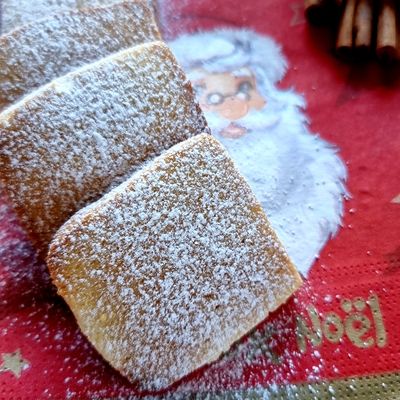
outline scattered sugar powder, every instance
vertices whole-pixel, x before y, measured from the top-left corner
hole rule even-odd
[[[149,164],[100,200],[82,210],[61,228],[52,244],[48,264],[59,290],[73,311],[82,330],[104,357],[117,369],[146,388],[160,388],[171,383],[204,364],[214,361],[235,342],[286,300],[301,281],[270,227],[260,206],[245,181],[238,173],[221,145],[209,135],[200,135],[177,145]]]
[[[126,174],[130,173],[147,159],[183,140],[207,130],[207,125],[184,74],[165,45],[159,42],[135,47],[84,67],[52,82],[0,114],[0,177],[16,210],[24,225],[36,245],[44,255],[51,237],[68,217],[88,202],[99,197],[112,185],[122,182]]]
[[[21,301],[22,298],[34,295],[42,295],[49,286],[49,278],[45,264],[37,259],[35,252],[24,231],[20,226],[16,217],[3,192],[0,189],[0,306],[3,312],[11,304],[16,300]]]
[[[111,4],[121,2],[121,0],[2,0],[1,4],[2,8],[2,21],[0,33],[3,34],[21,25],[28,24],[49,14],[63,12],[72,9],[77,9]]]
[[[45,19],[21,27],[0,38],[0,110],[7,106],[36,88],[52,80],[88,63],[93,62],[123,49],[142,43],[161,39],[154,17],[153,12],[144,2],[129,1],[108,6],[89,9],[70,11],[53,15]]]

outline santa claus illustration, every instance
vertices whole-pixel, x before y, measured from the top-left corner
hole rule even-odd
[[[346,169],[335,147],[308,131],[307,120],[301,109],[305,106],[303,98],[293,91],[277,89],[276,84],[284,75],[286,68],[286,61],[276,43],[269,38],[248,30],[238,29],[221,29],[212,31],[179,36],[169,44],[193,84],[199,101],[214,135],[223,143],[259,199],[290,256],[301,272],[306,273],[326,242],[338,230],[343,212],[343,199],[346,193],[344,182],[346,178]]]

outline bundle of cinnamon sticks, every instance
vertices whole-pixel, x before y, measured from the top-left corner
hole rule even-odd
[[[399,12],[400,4],[399,0],[305,0],[305,14],[310,23],[320,25],[333,23],[337,31],[336,42],[336,54],[343,59],[366,59],[376,56],[379,60],[387,62],[396,60],[400,60],[400,16]]]

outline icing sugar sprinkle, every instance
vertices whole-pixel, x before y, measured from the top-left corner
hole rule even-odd
[[[116,52],[144,42],[149,42],[161,39],[152,11],[145,3],[136,1],[129,1],[105,7],[68,11],[52,15],[45,19],[21,27],[0,38],[0,110],[36,88],[83,65],[93,62]]]
[[[35,244],[44,253],[53,234],[71,215],[89,202],[99,197],[113,185],[117,185],[141,163],[177,143],[206,130],[207,124],[194,97],[191,86],[167,47],[161,41],[135,47],[89,65],[54,81],[3,112],[0,116],[0,178],[20,218]]]
[[[72,9],[77,9],[96,6],[107,5],[120,2],[122,0],[2,0],[2,28],[1,33],[7,32],[18,26],[30,23],[49,14],[66,11]]]
[[[134,174],[131,178],[98,201],[83,209],[64,225],[56,235],[50,250],[48,264],[58,289],[72,309],[82,330],[103,356],[117,369],[144,388],[159,388],[168,385],[202,365],[213,361],[277,307],[299,286],[301,280],[269,225],[260,205],[218,141],[209,135],[202,134],[175,146]]]

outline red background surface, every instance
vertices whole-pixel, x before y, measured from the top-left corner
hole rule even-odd
[[[274,383],[303,382],[396,371],[400,369],[399,297],[400,291],[400,205],[390,201],[400,193],[400,136],[397,132],[400,120],[399,67],[383,68],[373,63],[366,66],[350,66],[337,61],[332,54],[330,34],[323,29],[310,28],[304,21],[301,1],[263,0],[247,2],[239,1],[170,1],[162,10],[166,36],[172,37],[179,31],[190,31],[224,26],[247,27],[271,36],[281,45],[289,63],[289,69],[280,87],[292,87],[307,99],[306,111],[311,123],[311,130],[337,145],[348,169],[347,187],[352,197],[346,201],[343,226],[325,248],[312,269],[305,285],[290,302],[279,310],[258,328],[261,333],[270,327],[280,332],[271,336],[263,334],[255,345],[252,339],[241,347],[248,358],[243,359],[238,350],[233,350],[229,359],[201,369],[175,387],[201,391],[250,387]],[[61,300],[57,298],[49,285],[44,266],[34,259],[32,251],[9,213],[3,213],[0,224],[0,355],[20,349],[22,356],[29,364],[19,378],[10,372],[0,372],[0,398],[87,398],[138,394],[137,388],[130,384],[103,361],[79,331],[70,312]],[[306,307],[311,304],[318,310],[321,321],[330,312],[334,312],[344,320],[347,315],[340,306],[342,299],[367,298],[374,294],[378,296],[387,337],[385,347],[357,348],[345,334],[339,343],[334,344],[325,339],[320,346],[311,346],[309,342],[305,353],[298,352],[294,320],[300,315],[310,325]],[[375,338],[376,326],[372,322],[371,329],[363,336]],[[278,356],[280,362],[273,364],[270,351]],[[248,355],[254,353],[254,349],[262,349],[249,362]],[[372,321],[368,306],[364,314]]]

